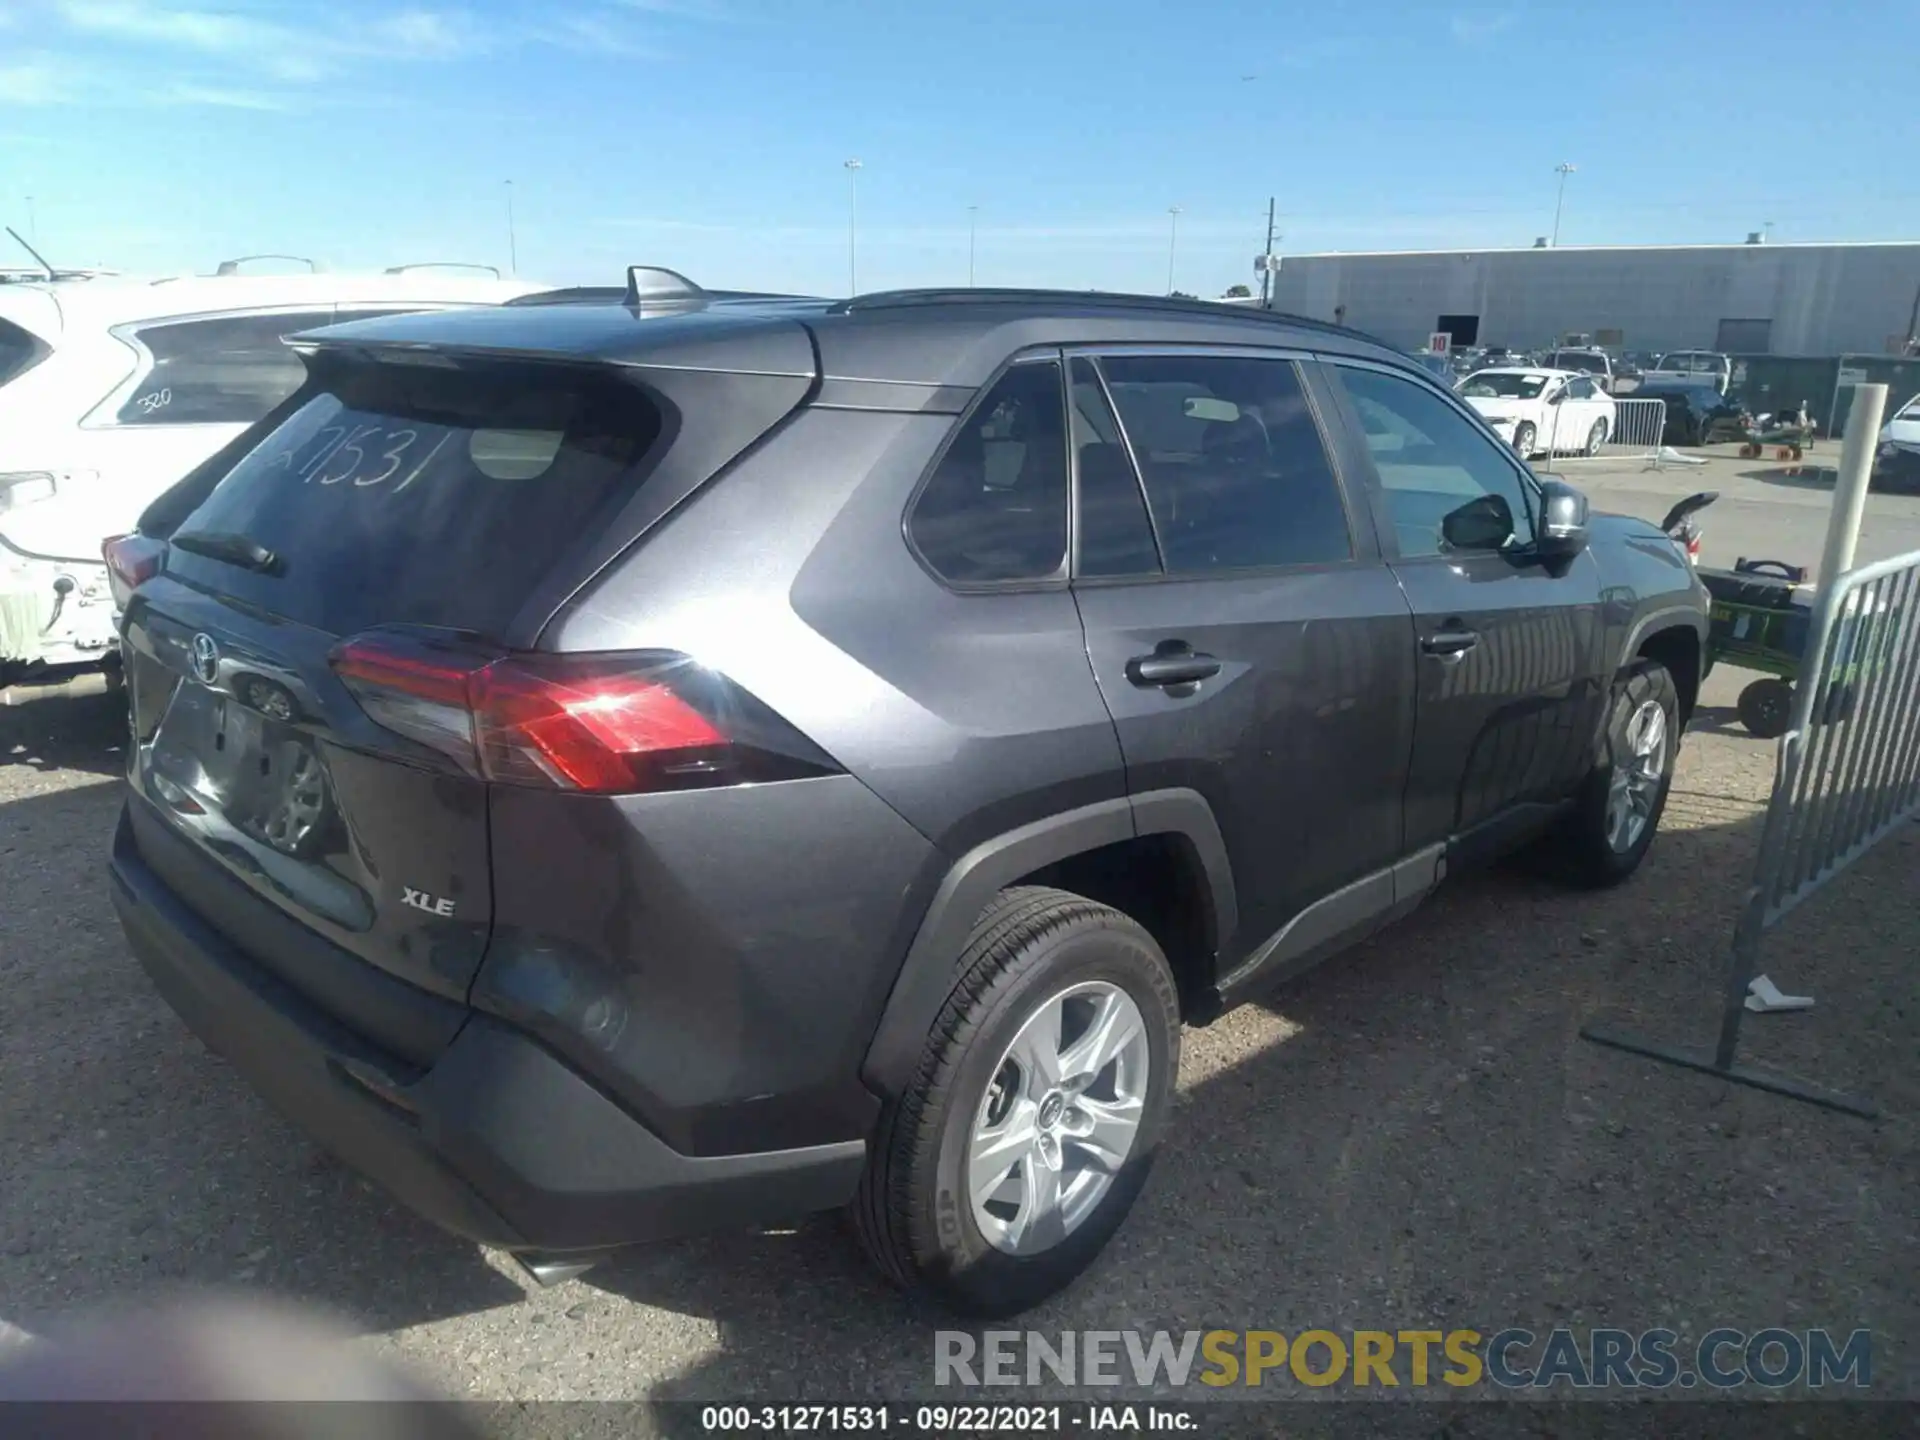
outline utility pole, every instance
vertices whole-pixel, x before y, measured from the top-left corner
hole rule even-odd
[[[1550,245],[1557,248],[1566,181],[1568,176],[1576,171],[1576,166],[1570,162],[1563,162],[1555,167],[1559,180],[1554,221]]]
[[[975,261],[978,205],[968,205],[969,220],[968,285],[971,289],[975,284]]]
[[[1177,221],[1182,208],[1176,204],[1168,208],[1170,219],[1170,235],[1167,292],[1170,297],[1174,293],[1175,263],[1177,248]]]
[[[1266,240],[1264,250],[1264,261],[1261,278],[1260,302],[1263,309],[1272,309],[1272,292],[1273,258],[1275,239],[1275,198],[1270,196],[1267,217]]]
[[[517,278],[517,240],[513,199],[513,181],[507,178],[504,182],[505,200],[510,256],[509,276]]]
[[[849,174],[850,183],[849,204],[849,296],[858,294],[856,253],[857,247],[857,173],[864,167],[859,159],[851,158],[842,163]]]

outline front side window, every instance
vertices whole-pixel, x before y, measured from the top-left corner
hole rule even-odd
[[[1061,366],[1052,360],[1013,364],[963,421],[910,512],[907,531],[924,560],[939,575],[953,584],[972,585],[1044,579],[1059,574],[1066,557],[1068,493],[1067,428]]]
[[[1145,487],[1167,573],[1178,574],[1337,562],[1354,554],[1343,497],[1297,369],[1290,360],[1171,354],[1104,358],[1101,364]]]
[[[114,423],[124,426],[192,424],[252,424],[300,387],[306,373],[299,356],[285,346],[284,337],[331,322],[332,311],[307,311],[267,315],[229,316],[150,324],[133,331],[135,339],[153,356],[151,366],[115,414]]]
[[[1423,384],[1383,372],[1335,367],[1362,427],[1366,445],[1381,483],[1401,555],[1408,558],[1480,550],[1500,550],[1533,543],[1530,503],[1524,482],[1502,447],[1483,434],[1450,404]],[[1505,516],[1496,526],[1491,517]]]

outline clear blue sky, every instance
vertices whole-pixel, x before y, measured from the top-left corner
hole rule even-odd
[[[1698,0],[1466,3],[1184,0],[554,0],[548,5],[375,5],[362,0],[0,0],[0,219],[36,233],[56,262],[175,272],[245,252],[293,251],[351,269],[426,258],[508,262],[504,180],[513,180],[520,274],[558,282],[615,281],[626,262],[668,263],[709,284],[845,292],[850,157],[857,157],[861,288],[965,281],[969,206],[977,206],[979,283],[1163,290],[1172,204],[1180,206],[1176,283],[1204,295],[1249,280],[1270,193],[1279,196],[1283,251],[1523,245],[1552,226],[1557,161],[1571,161],[1562,244],[1731,241],[1771,220],[1775,241],[1920,236],[1920,179],[1911,170],[1920,11],[1913,3],[1782,4]]]

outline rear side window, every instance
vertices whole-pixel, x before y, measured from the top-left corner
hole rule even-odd
[[[0,385],[5,385],[40,361],[50,351],[33,333],[11,322],[0,320]]]
[[[331,321],[331,310],[198,319],[143,326],[132,333],[153,358],[151,366],[115,415],[116,425],[252,424],[300,387],[306,373],[300,358],[283,343],[284,337]]]
[[[1143,478],[1167,573],[1175,574],[1334,562],[1351,558],[1353,549],[1342,495],[1296,367],[1289,360],[1171,355],[1109,357],[1100,362]]]
[[[1061,369],[1057,361],[1017,362],[1001,377],[962,422],[909,514],[908,533],[927,565],[949,582],[966,585],[1046,579],[1060,573],[1066,556],[1068,492],[1067,427]]]
[[[384,623],[447,626],[498,638],[555,563],[596,531],[595,521],[630,494],[663,423],[660,407],[642,391],[599,373],[504,365],[449,370],[335,361],[315,380],[314,393],[246,455],[178,527],[175,540],[196,532],[244,536],[274,553],[274,573],[260,573],[176,548],[167,567],[194,581],[337,635]]]

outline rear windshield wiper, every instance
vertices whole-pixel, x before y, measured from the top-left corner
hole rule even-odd
[[[169,542],[173,547],[262,573],[275,573],[279,568],[279,558],[275,552],[244,534],[224,531],[188,531],[174,533]]]

